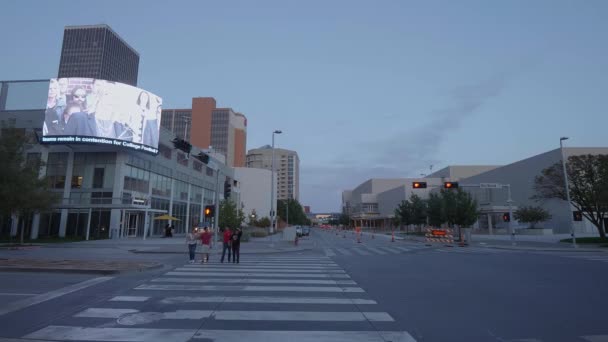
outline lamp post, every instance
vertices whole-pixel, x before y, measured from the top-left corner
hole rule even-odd
[[[565,189],[567,201],[569,216],[572,240],[574,248],[577,248],[574,226],[573,217],[571,207],[571,201],[569,191],[569,184],[566,166],[566,164],[563,146],[563,141],[568,140],[568,137],[560,137],[560,149],[562,160],[562,165],[564,177],[565,185]]]
[[[280,130],[275,130],[272,134],[272,151],[271,174],[271,222],[270,233],[274,232],[276,221],[276,211],[275,206],[276,208],[275,197],[275,134],[280,134],[283,132]]]

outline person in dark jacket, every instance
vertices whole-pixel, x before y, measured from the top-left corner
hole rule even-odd
[[[240,259],[240,246],[242,234],[242,232],[240,228],[236,228],[232,234],[231,240],[232,250],[233,263],[239,263]]]

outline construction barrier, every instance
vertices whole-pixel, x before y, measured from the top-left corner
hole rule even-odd
[[[453,229],[430,228],[426,228],[425,239],[427,243],[433,243],[454,244]]]

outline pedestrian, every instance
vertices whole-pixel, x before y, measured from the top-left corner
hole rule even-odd
[[[241,229],[237,227],[233,233],[232,234],[231,238],[233,263],[239,263],[240,259],[240,245],[241,241],[242,233]]]
[[[231,243],[232,233],[229,227],[226,227],[223,234],[223,249],[222,253],[221,262],[223,264],[226,251],[228,251],[228,262],[232,261],[231,260]]]
[[[197,245],[198,235],[198,227],[194,226],[191,233],[187,234],[186,239],[186,243],[188,247],[189,252],[189,256],[190,262],[191,264],[195,262],[195,258]]]
[[[203,233],[201,235],[201,242],[202,252],[201,252],[203,256],[202,259],[202,263],[204,263],[208,262],[209,258],[210,250],[212,247],[212,235],[209,231],[208,227],[204,227]]]

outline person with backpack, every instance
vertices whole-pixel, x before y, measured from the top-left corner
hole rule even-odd
[[[201,252],[203,256],[202,259],[202,263],[208,263],[210,251],[212,247],[212,235],[209,230],[208,227],[204,227],[203,233],[201,235],[201,248],[202,246]]]
[[[195,261],[195,257],[197,245],[198,235],[198,227],[194,226],[191,233],[187,234],[186,239],[186,243],[188,247],[189,253],[190,263],[194,263]]]
[[[228,262],[232,261],[231,260],[231,242],[232,232],[230,228],[226,227],[223,233],[223,248],[221,260],[221,263],[223,263],[226,252],[226,249],[228,252]]]
[[[233,263],[239,263],[240,255],[240,245],[241,241],[242,233],[241,229],[237,227],[233,233],[232,232],[231,239]]]

